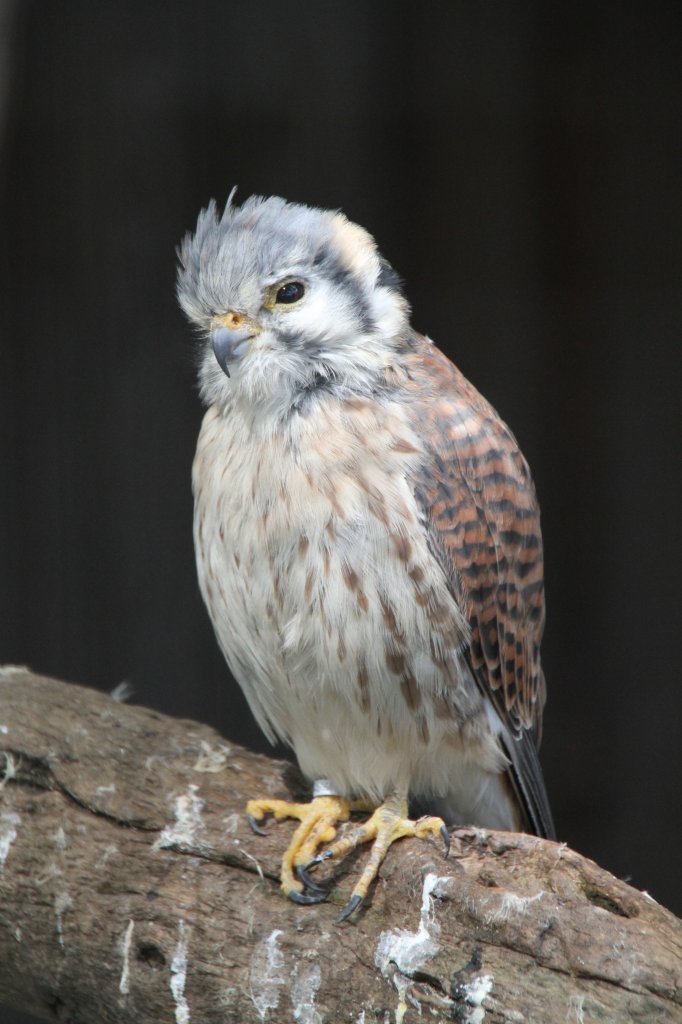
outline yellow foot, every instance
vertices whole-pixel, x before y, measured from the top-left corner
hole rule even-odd
[[[424,839],[430,836],[440,837],[445,844],[445,855],[449,852],[450,838],[443,820],[437,817],[424,817],[416,821],[407,818],[407,802],[394,795],[377,808],[367,822],[349,833],[313,859],[309,866],[331,859],[340,859],[361,844],[373,841],[370,856],[348,902],[337,919],[337,924],[349,917],[365,898],[370,886],[375,879],[390,846],[397,840],[404,837],[413,837]]]
[[[299,903],[316,903],[325,900],[328,892],[314,883],[303,872],[304,866],[314,860],[321,845],[332,841],[336,835],[337,825],[348,820],[353,806],[349,800],[335,796],[318,796],[309,803],[296,803],[283,800],[265,799],[252,800],[247,803],[246,812],[250,825],[259,834],[265,834],[257,825],[268,814],[272,814],[276,820],[295,818],[301,821],[282,859],[281,882],[282,888],[288,897]],[[303,881],[298,876],[299,872],[303,874]]]
[[[320,853],[320,846],[335,839],[338,825],[349,820],[351,811],[372,809],[365,801],[353,801],[337,796],[318,796],[309,803],[300,803],[271,799],[252,800],[247,803],[246,812],[250,825],[257,834],[267,834],[257,826],[269,813],[277,820],[296,817],[300,822],[282,859],[281,880],[282,889],[290,899],[303,904],[317,903],[326,899],[328,892],[309,877],[307,869],[328,860],[339,860],[363,843],[372,842],[370,856],[350,899],[336,921],[344,921],[361,904],[376,876],[390,846],[397,840],[404,837],[426,838],[439,835],[445,843],[447,856],[451,839],[441,818],[425,817],[415,821],[407,818],[407,802],[397,796],[390,797],[374,811],[368,821],[355,829]]]

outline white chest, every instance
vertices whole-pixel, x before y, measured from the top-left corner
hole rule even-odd
[[[428,731],[435,713],[428,698],[442,685],[433,655],[435,638],[439,649],[457,650],[466,631],[463,620],[430,553],[409,480],[412,468],[421,457],[419,441],[408,428],[399,408],[382,410],[380,420],[370,402],[358,401],[350,407],[338,404],[309,419],[301,418],[272,437],[253,438],[241,417],[209,410],[202,426],[194,467],[195,539],[200,585],[222,649],[266,734],[276,733],[294,746],[306,771],[306,750],[315,746],[313,735],[326,730],[326,742],[334,746],[336,720],[339,737],[356,737],[364,746],[383,729],[386,736]],[[444,608],[437,638],[427,609]]]

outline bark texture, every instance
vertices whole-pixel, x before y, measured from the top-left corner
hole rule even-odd
[[[682,923],[655,902],[565,846],[527,836],[467,829],[454,831],[450,858],[429,842],[403,841],[390,851],[369,906],[352,921],[336,927],[334,919],[347,898],[363,851],[336,872],[329,902],[311,907],[294,906],[278,892],[278,862],[294,827],[292,822],[273,823],[266,838],[251,833],[242,812],[247,798],[261,794],[287,797],[292,792],[288,766],[229,744],[208,727],[118,702],[99,692],[37,676],[20,667],[4,667],[0,677],[0,1004],[72,1024],[282,1022],[301,1024],[440,1021],[467,1023],[682,1022]]]

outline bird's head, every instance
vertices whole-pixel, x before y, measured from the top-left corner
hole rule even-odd
[[[369,390],[409,338],[409,310],[392,267],[382,259],[371,236],[340,213],[289,203],[279,197],[251,197],[240,207],[233,205],[231,196],[221,216],[214,201],[200,215],[195,233],[186,235],[179,251],[178,295],[180,306],[201,334],[200,379],[202,395],[207,404],[222,404],[233,399],[272,406],[282,413],[301,406],[303,399],[329,387],[351,392]]]

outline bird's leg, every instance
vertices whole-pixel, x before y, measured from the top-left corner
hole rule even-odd
[[[300,822],[282,859],[281,886],[286,895],[295,902],[306,904],[320,902],[327,898],[327,891],[313,881],[307,873],[307,869],[328,860],[339,860],[364,843],[372,842],[370,855],[350,898],[336,921],[343,921],[361,904],[376,877],[390,846],[397,840],[404,837],[426,838],[440,835],[448,852],[450,842],[449,835],[442,819],[428,816],[415,821],[408,818],[406,794],[397,791],[377,807],[365,800],[352,800],[333,794],[326,780],[318,780],[315,784],[311,803],[299,803],[275,799],[258,799],[247,802],[246,812],[250,825],[257,834],[266,835],[257,825],[270,813],[278,820],[296,817]],[[368,821],[354,829],[319,854],[321,845],[334,841],[338,825],[348,821],[352,811],[373,811]]]
[[[315,784],[312,801],[308,803],[299,803],[273,799],[249,800],[246,809],[247,817],[252,828],[259,834],[265,834],[257,825],[268,814],[272,814],[276,819],[297,818],[300,822],[283,857],[281,873],[281,887],[288,897],[299,903],[318,903],[326,898],[328,892],[314,883],[305,873],[305,866],[315,859],[320,846],[333,840],[339,824],[348,820],[352,810],[366,809],[366,803],[352,801],[334,794],[326,780],[318,780]]]
[[[407,815],[407,800],[403,794],[396,792],[390,796],[374,812],[367,822],[350,832],[316,857],[311,863],[317,864],[330,859],[338,860],[360,845],[373,840],[369,858],[348,902],[337,919],[337,923],[346,919],[362,902],[376,876],[390,846],[397,840],[404,837],[426,838],[432,835],[441,837],[448,853],[450,842],[449,834],[441,818],[427,816],[413,822]]]

